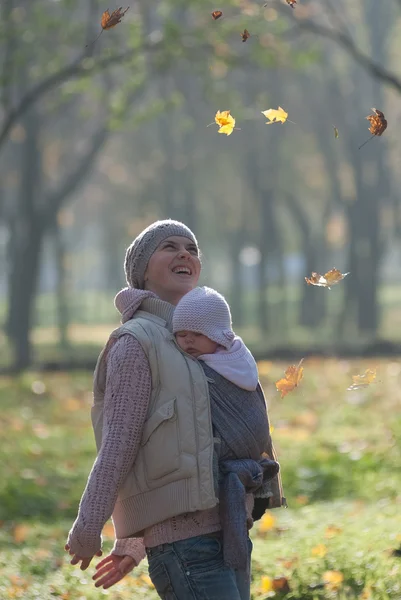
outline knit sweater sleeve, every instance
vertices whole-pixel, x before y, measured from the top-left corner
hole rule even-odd
[[[113,512],[119,489],[135,459],[138,451],[144,423],[146,418],[151,389],[151,373],[147,358],[138,341],[130,335],[124,335],[117,340],[109,352],[107,359],[107,372],[104,404],[102,444],[89,476],[79,507],[78,515],[69,533],[68,543],[72,551],[82,557],[93,556],[101,547],[101,531]]]

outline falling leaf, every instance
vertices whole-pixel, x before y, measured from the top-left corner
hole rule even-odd
[[[286,3],[294,9],[295,7],[296,2],[297,4],[297,0],[286,0]]]
[[[250,35],[249,31],[247,29],[243,29],[245,30],[240,34],[242,39],[242,42],[246,42],[249,39]]]
[[[218,133],[223,133],[227,135],[231,135],[235,126],[235,118],[230,114],[230,110],[220,112],[218,110],[215,116],[215,122],[219,125],[220,129],[219,128]]]
[[[333,590],[337,590],[341,585],[344,579],[343,575],[340,571],[336,571],[332,570],[333,571],[326,571],[323,575],[323,581],[325,585],[333,591]]]
[[[101,30],[98,36],[93,40],[92,44],[97,41],[97,40],[103,32],[104,30],[109,29],[115,27],[119,23],[120,23],[122,18],[128,10],[129,8],[124,9],[121,7],[115,10],[110,14],[108,9],[103,12],[101,19]],[[88,47],[89,43],[85,46]]]
[[[281,576],[279,577],[275,577],[272,582],[272,585],[273,591],[277,591],[283,594],[287,594],[291,591],[288,580],[285,576]]]
[[[327,551],[327,546],[326,546],[323,544],[318,544],[318,545],[312,548],[311,553],[312,556],[320,558],[324,558],[326,556],[328,549]]]
[[[339,137],[339,133],[337,127],[336,128],[333,124],[335,139],[338,139]]]
[[[223,14],[222,11],[218,10],[211,12],[211,14],[213,19],[216,20],[220,18]]]
[[[369,139],[364,142],[359,148],[360,149],[369,141],[375,136],[381,136],[387,128],[387,121],[384,116],[383,112],[373,107],[371,110],[376,114],[366,116],[366,119],[369,120],[370,124],[369,130],[372,135]]]
[[[102,15],[101,22],[101,26],[103,30],[112,28],[116,26],[116,25],[120,23],[122,18],[125,14],[128,11],[129,7],[123,10],[121,6],[120,8],[115,10],[110,14],[108,8]]]
[[[303,369],[302,364],[304,359],[303,358],[297,366],[293,365],[287,368],[285,372],[285,377],[277,381],[275,384],[278,391],[281,392],[281,398],[284,398],[288,393],[292,391],[298,386],[301,381],[303,377]]]
[[[264,533],[273,529],[274,529],[276,522],[276,518],[268,511],[266,511],[260,520],[259,528],[259,532]]]
[[[353,376],[353,384],[347,388],[347,391],[357,390],[358,389],[363,388],[368,386],[375,381],[376,377],[376,369],[372,370],[367,369],[363,375],[357,375]]]
[[[343,274],[337,269],[333,268],[323,275],[313,271],[310,278],[305,277],[305,280],[309,286],[310,285],[325,287],[331,290],[330,286],[340,282],[342,280],[350,273],[348,272]]]
[[[265,111],[261,111],[264,116],[269,120],[266,124],[270,124],[278,122],[284,123],[287,119],[288,118],[288,114],[283,108],[279,106],[278,109],[269,109]]]

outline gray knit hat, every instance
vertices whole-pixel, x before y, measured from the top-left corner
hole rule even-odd
[[[131,288],[143,289],[145,272],[149,261],[154,252],[163,240],[171,236],[182,236],[190,239],[198,246],[196,238],[192,231],[184,224],[178,221],[169,219],[157,221],[150,225],[140,233],[128,248],[126,252],[124,267],[127,283]]]
[[[229,306],[223,296],[213,289],[206,287],[197,287],[190,291],[180,300],[175,309],[173,317],[173,332],[184,331],[191,331],[203,334],[210,339],[223,346],[228,350],[232,345],[235,335],[232,329],[232,320]]]

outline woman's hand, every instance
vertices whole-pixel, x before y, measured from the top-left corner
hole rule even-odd
[[[102,555],[102,551],[100,550],[94,555],[90,557],[82,557],[76,554],[72,551],[71,552],[70,547],[67,543],[64,548],[65,548],[66,552],[67,550],[71,556],[73,556],[72,560],[69,562],[73,565],[75,565],[81,562],[81,567],[80,565],[81,570],[86,570],[94,556],[100,556]]]
[[[130,556],[118,556],[114,554],[110,554],[96,565],[96,572],[93,576],[93,580],[95,580],[95,587],[99,587],[103,586],[104,589],[108,589],[123,578],[127,574],[136,566],[135,560]]]

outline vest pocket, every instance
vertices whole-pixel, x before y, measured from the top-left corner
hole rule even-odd
[[[176,406],[176,397],[157,409],[149,418],[144,425],[141,443],[145,466],[146,476],[148,480],[158,479],[175,471],[180,468],[180,453],[179,448],[178,425]]]

